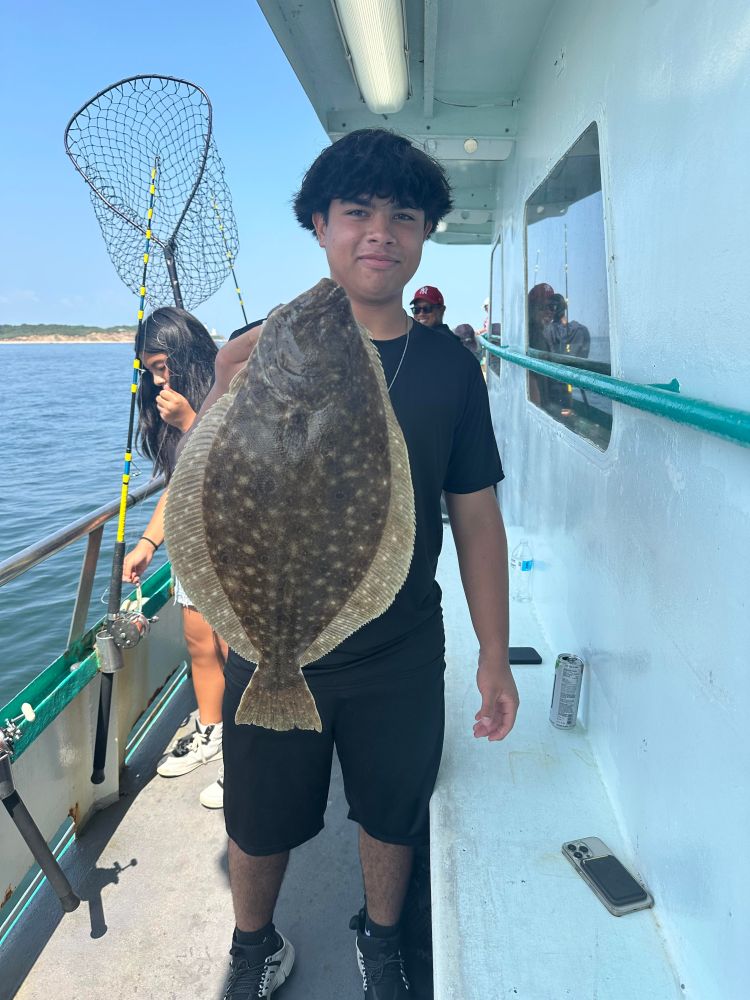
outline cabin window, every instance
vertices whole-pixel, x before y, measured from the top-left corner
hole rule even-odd
[[[490,286],[489,305],[486,318],[485,334],[490,341],[499,345],[501,341],[501,324],[503,301],[503,280],[501,236],[498,236],[493,246],[490,265]],[[488,352],[487,359],[487,370],[499,375],[501,361],[499,357]]]
[[[591,124],[526,203],[527,290],[527,353],[534,357],[597,373],[611,374],[606,257],[598,133],[596,124]],[[528,385],[529,399],[555,419],[603,450],[609,445],[612,423],[612,402],[603,396],[530,371]]]

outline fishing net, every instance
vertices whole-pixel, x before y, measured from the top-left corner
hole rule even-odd
[[[170,77],[138,76],[121,81],[96,95],[72,117],[65,130],[65,150],[90,187],[93,206],[110,257],[122,281],[137,295],[141,289],[152,168],[156,166],[155,199],[151,228],[151,245],[145,298],[149,309],[175,304],[193,309],[216,292],[228,275],[239,249],[237,228],[223,166],[212,133],[212,108],[206,93],[189,82]],[[173,259],[174,265],[171,277],[168,266]]]

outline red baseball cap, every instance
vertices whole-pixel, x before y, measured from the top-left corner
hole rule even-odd
[[[425,300],[438,306],[444,306],[444,299],[442,294],[439,289],[433,286],[421,286],[415,293],[410,305],[412,305],[418,300]]]

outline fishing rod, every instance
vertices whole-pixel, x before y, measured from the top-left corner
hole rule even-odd
[[[124,557],[126,548],[125,533],[137,396],[142,363],[147,274],[150,256],[156,184],[159,160],[157,155],[151,173],[141,282],[131,386],[129,418],[122,479],[120,506],[110,581],[106,625],[95,636],[101,676],[100,694],[91,781],[98,785],[104,781],[113,681],[114,674],[124,665],[122,649],[134,647],[149,632],[150,620],[140,611],[121,611]]]
[[[71,912],[80,905],[80,899],[76,895],[38,827],[31,816],[15,786],[11,767],[15,743],[22,737],[21,721],[33,722],[36,716],[31,704],[23,703],[21,707],[22,714],[12,719],[7,719],[4,727],[0,728],[0,798],[8,814],[58,897],[64,912]]]
[[[227,241],[224,231],[224,227],[218,206],[214,199],[213,206],[217,219],[218,226],[222,236],[225,246],[229,269],[234,282],[235,288],[245,323],[246,326],[249,323],[245,309],[245,307],[239,283],[234,268],[234,256]]]

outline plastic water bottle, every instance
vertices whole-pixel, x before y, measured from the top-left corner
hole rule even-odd
[[[511,554],[510,565],[511,569],[510,580],[511,598],[516,601],[523,602],[530,602],[532,595],[532,572],[534,563],[529,542],[524,539],[514,548]]]

